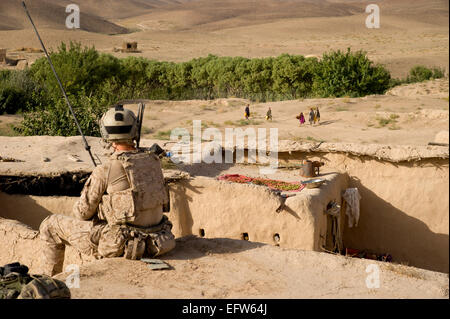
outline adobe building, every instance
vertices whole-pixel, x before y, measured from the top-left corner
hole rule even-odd
[[[138,50],[138,43],[136,42],[124,42],[122,45],[122,52],[137,52]]]
[[[260,185],[234,183],[220,180],[209,171],[191,176],[188,171],[165,170],[164,175],[170,191],[170,211],[167,215],[173,224],[173,233],[179,238],[192,235],[207,238],[225,238],[270,244],[281,248],[323,252],[334,252],[336,247],[341,251],[343,247],[391,255],[394,262],[448,274],[449,235],[448,231],[449,147],[431,146],[408,146],[362,145],[347,143],[323,143],[319,146],[289,141],[279,141],[278,158],[281,165],[292,165],[305,160],[319,160],[327,163],[320,175],[326,181],[320,188],[306,189],[285,196]],[[37,231],[42,220],[52,214],[70,215],[83,186],[93,167],[78,137],[51,137],[34,136],[16,138],[0,137],[0,154],[6,157],[0,168],[0,246],[8,248],[0,250],[0,264],[18,260],[33,269],[39,267],[39,243]],[[357,188],[361,196],[359,221],[357,225],[349,225],[341,194],[349,187]],[[80,256],[70,247],[66,252],[66,264],[81,264],[92,260],[90,256]],[[103,154],[98,138],[88,137],[95,154]],[[44,147],[54,157],[50,163],[42,163],[40,149]],[[73,162],[67,159],[67,154],[79,154],[83,162]],[[24,143],[28,145],[26,160],[22,148]],[[236,149],[222,148],[223,151],[237,153]],[[151,145],[152,141],[142,140],[144,147]],[[333,203],[341,209],[332,212]],[[293,175],[299,172],[289,171]]]

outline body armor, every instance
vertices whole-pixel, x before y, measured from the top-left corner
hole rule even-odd
[[[159,159],[153,154],[137,151],[113,154],[112,160],[119,160],[123,166],[126,173],[130,188],[108,194],[102,195],[102,200],[99,206],[99,220],[105,220],[112,225],[118,225],[133,224],[134,220],[141,214],[149,210],[167,203],[168,199],[167,189],[166,189]]]

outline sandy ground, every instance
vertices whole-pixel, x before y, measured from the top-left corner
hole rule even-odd
[[[448,298],[448,275],[403,266],[313,252],[284,249],[272,246],[231,239],[205,239],[192,237],[177,240],[177,248],[162,259],[171,266],[170,270],[151,271],[142,261],[129,261],[121,258],[100,260],[80,267],[80,289],[71,289],[73,298],[181,298],[185,299],[212,298],[266,298],[270,299],[287,298]],[[380,271],[380,287],[371,289],[366,286],[368,264],[376,264]],[[55,276],[64,280],[69,273]]]
[[[360,98],[310,99],[263,103],[254,103],[240,99],[222,99],[210,101],[201,100],[181,101],[153,101],[147,104],[143,127],[143,138],[167,138],[171,135],[167,132],[174,128],[185,128],[192,132],[193,120],[201,120],[203,130],[209,127],[217,128],[223,132],[225,127],[240,127],[244,129],[248,127],[263,128],[277,127],[279,138],[300,141],[315,141],[387,144],[424,145],[434,141],[436,134],[443,130],[448,130],[449,104],[448,100],[449,84],[448,79],[441,79],[397,87],[383,95],[377,95]],[[310,107],[319,107],[321,114],[321,123],[311,126],[307,123],[301,126],[295,117],[302,111],[305,115],[307,121]],[[20,122],[21,116],[2,115],[0,119],[0,132],[12,132],[9,127]],[[251,122],[240,123],[246,103],[251,103]],[[265,121],[265,115],[269,107],[272,107],[273,121],[269,122]],[[129,105],[132,110],[137,111],[137,106]],[[386,119],[388,123],[382,124]]]
[[[420,145],[425,145],[435,140],[436,134],[444,130],[448,130],[449,117],[448,90],[448,80],[437,80],[395,88],[385,95],[369,96],[361,98],[311,99],[264,103],[251,103],[251,116],[249,122],[242,122],[245,104],[250,101],[235,99],[227,99],[211,101],[175,101],[171,102],[159,101],[148,104],[144,124],[144,138],[169,138],[171,129],[184,128],[193,133],[193,120],[201,120],[203,132],[208,127],[219,129],[224,135],[224,128],[278,128],[279,139],[287,139],[296,141],[325,142],[345,142],[365,144]],[[320,125],[308,125],[308,113],[311,107],[319,107],[321,114]],[[301,126],[296,118],[300,112],[304,112],[307,122]],[[273,121],[269,122],[264,119],[269,106],[272,110]],[[204,139],[211,138],[204,135]],[[137,110],[135,105],[132,109]]]
[[[145,137],[168,137],[167,130],[179,127],[188,129],[192,133],[192,120],[202,120],[203,129],[210,127],[217,128],[223,132],[225,127],[240,127],[244,129],[248,127],[263,128],[277,127],[279,139],[288,139],[298,141],[314,141],[386,144],[425,145],[434,140],[436,134],[443,130],[448,130],[448,80],[439,80],[426,83],[410,85],[409,87],[419,87],[420,93],[406,96],[393,94],[408,92],[408,88],[401,88],[386,95],[359,98],[321,99],[311,99],[265,103],[252,103],[250,107],[251,111],[251,122],[239,123],[242,119],[246,101],[240,100],[195,101],[177,102],[157,102],[149,105],[144,126]],[[321,114],[320,125],[310,126],[308,122],[301,127],[296,117],[300,112],[304,112],[307,122],[310,107],[319,107]],[[272,110],[273,121],[267,123],[265,116],[269,106]],[[389,123],[383,124],[386,119]]]
[[[296,100],[265,103],[251,103],[251,117],[249,122],[242,122],[245,105],[250,101],[238,99],[222,99],[210,101],[201,100],[183,101],[153,101],[147,104],[143,127],[143,138],[170,139],[170,130],[183,127],[192,133],[194,120],[201,120],[203,133],[207,127],[218,128],[223,134],[225,128],[278,128],[279,139],[287,139],[296,141],[315,142],[322,141],[336,143],[342,142],[368,144],[419,145],[426,145],[430,142],[434,142],[437,134],[442,131],[448,131],[449,119],[449,106],[448,97],[449,84],[448,79],[442,79],[398,87],[384,95],[369,96],[362,98],[315,99]],[[311,107],[319,107],[321,114],[321,123],[311,126],[307,123],[301,126],[295,117],[302,111],[308,121],[308,113]],[[0,119],[0,135],[12,135],[11,125],[20,122],[21,116],[2,115]],[[265,121],[265,115],[269,107],[272,107],[273,121],[269,122]],[[132,110],[137,111],[137,106],[129,105]],[[211,137],[203,136],[207,140]]]

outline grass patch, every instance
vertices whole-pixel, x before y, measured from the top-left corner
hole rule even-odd
[[[168,131],[159,131],[153,136],[155,139],[164,140],[170,140],[171,132],[171,130],[166,130]]]
[[[394,123],[392,124],[387,128],[390,130],[399,130],[402,128],[398,126]]]
[[[239,126],[239,127],[251,125],[259,125],[263,122],[251,119],[247,120],[241,119],[242,120],[235,121],[231,121],[229,120],[224,122],[224,125],[231,126]]]
[[[160,160],[162,169],[177,169],[177,168],[176,164],[171,161],[170,158],[164,157]]]
[[[396,130],[396,129],[400,129],[399,127],[395,125],[397,122],[398,117],[399,119],[399,115],[395,114],[391,114],[388,118],[383,118],[377,117],[376,119],[378,122],[378,126],[379,128],[388,126],[389,125],[390,125],[389,129]]]
[[[202,119],[201,124],[201,128],[204,129],[211,127],[221,127],[221,125],[212,121],[203,121]],[[189,120],[185,122],[185,125],[190,126],[194,125],[192,120]]]
[[[233,101],[228,101],[228,106],[233,107],[242,106],[247,103],[241,101],[237,101],[231,100]]]
[[[342,100],[342,102],[347,104],[351,102],[349,97],[344,97]]]
[[[384,127],[392,122],[391,119],[381,118],[376,119],[378,120],[379,127]]]
[[[153,129],[149,128],[145,126],[143,126],[142,129],[141,133],[142,135],[151,134],[153,133]]]
[[[396,114],[391,114],[389,118],[392,120],[395,120],[399,118],[400,116]]]
[[[218,128],[222,126],[218,123],[216,123],[212,121],[208,121],[205,123],[206,127],[213,127]],[[203,121],[202,123],[202,128],[203,126]]]
[[[251,120],[241,120],[237,121],[237,125],[240,126],[254,125],[258,125],[261,124],[261,121],[256,121],[258,120],[249,119]]]
[[[336,107],[335,111],[338,112],[348,111],[349,109],[347,107],[339,106],[337,107]]]
[[[415,269],[413,268],[407,267],[403,265],[397,264],[386,264],[384,265],[386,269],[387,270],[400,275],[411,278],[420,279],[425,279],[425,276]]]
[[[13,129],[14,125],[15,124],[9,123],[11,124],[8,124],[0,126],[0,136],[6,136],[11,137],[16,136],[20,136],[20,134],[16,131]]]
[[[294,136],[289,139],[291,140],[299,142],[323,142],[321,143],[327,142],[324,140],[319,140],[313,137],[309,136],[305,137],[307,138],[302,137]],[[336,140],[338,141],[337,138]]]
[[[201,105],[200,108],[202,111],[212,111],[215,109],[209,105]]]

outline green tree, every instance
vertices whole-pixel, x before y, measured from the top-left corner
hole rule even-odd
[[[313,91],[316,95],[324,97],[334,96],[338,97],[343,96],[363,96],[369,94],[382,94],[389,88],[390,74],[384,67],[379,65],[374,66],[363,51],[351,52],[349,48],[345,53],[339,50],[324,54],[314,73],[314,78]]]

